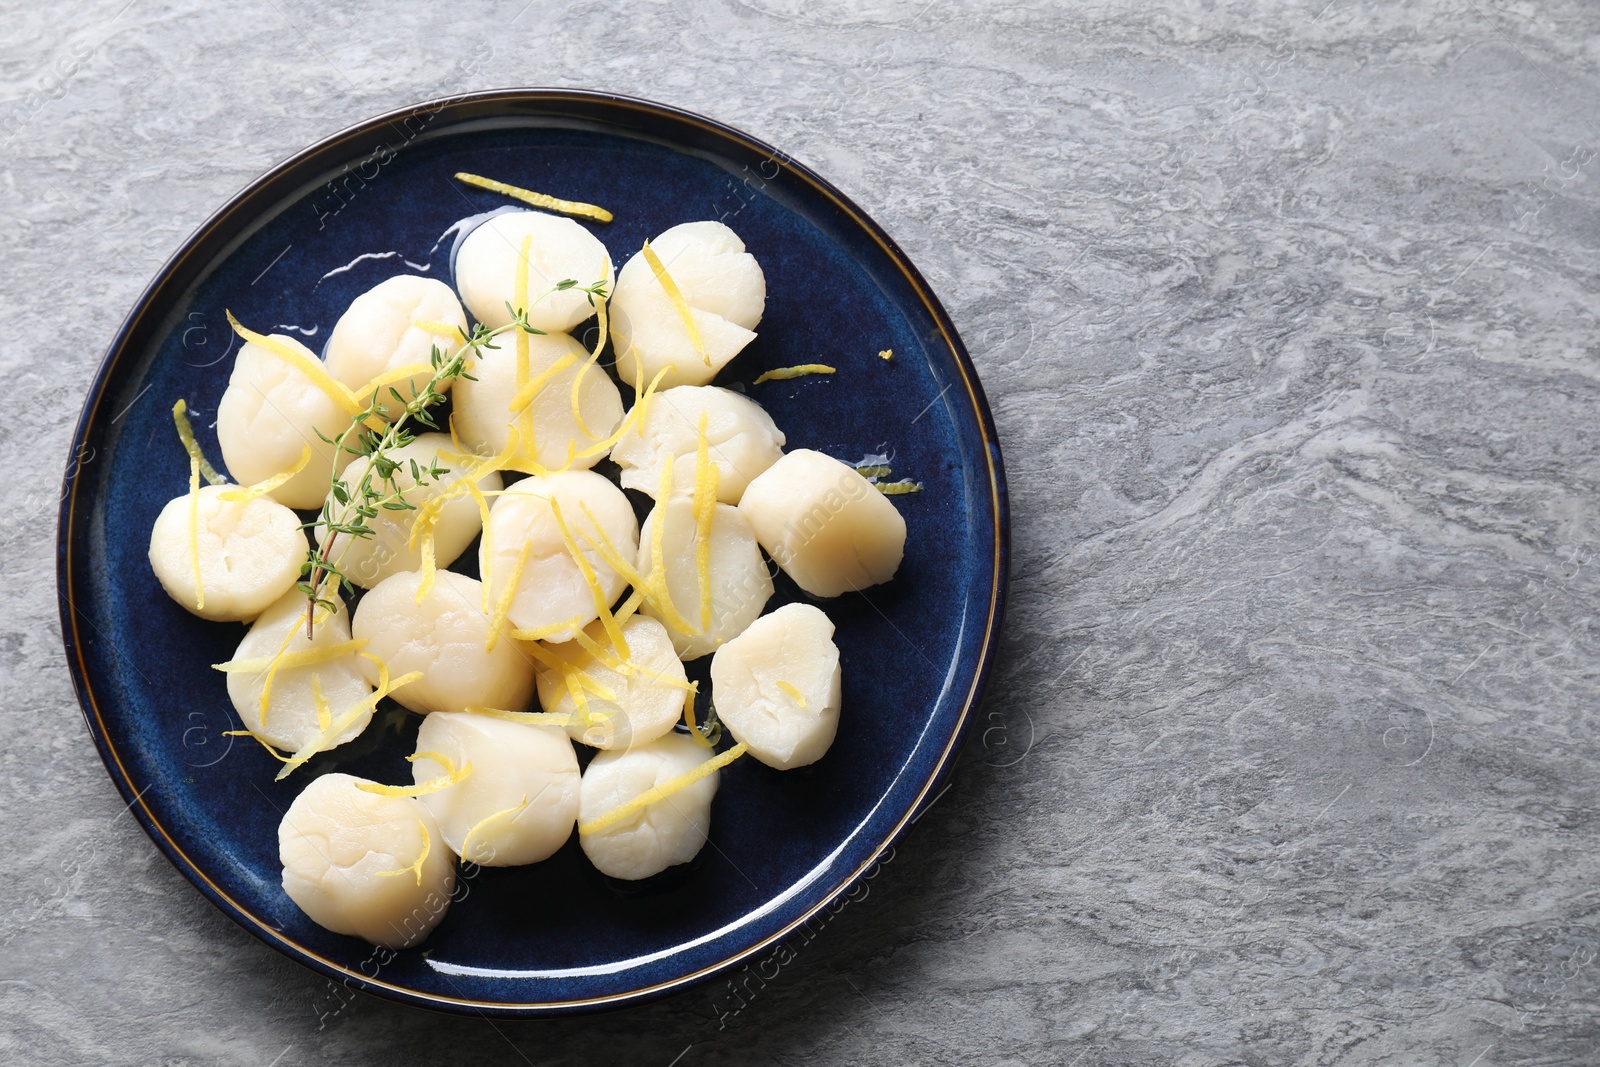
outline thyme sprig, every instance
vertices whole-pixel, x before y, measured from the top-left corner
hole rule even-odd
[[[330,612],[338,610],[337,589],[349,579],[342,569],[343,558],[357,539],[376,536],[372,523],[381,513],[418,510],[405,494],[414,488],[436,482],[451,473],[451,468],[409,460],[403,464],[392,457],[392,453],[416,440],[413,424],[439,431],[438,419],[429,411],[445,401],[444,386],[457,379],[476,380],[467,369],[481,350],[498,348],[494,339],[511,331],[540,336],[547,332],[530,324],[528,308],[518,309],[506,302],[512,321],[496,329],[477,323],[470,334],[462,333],[464,345],[449,357],[435,344],[430,352],[431,377],[421,389],[411,380],[409,400],[393,385],[387,391],[400,408],[392,416],[387,399],[380,403],[383,388],[374,388],[365,409],[352,415],[350,425],[335,440],[317,431],[319,439],[336,449],[330,472],[330,492],[317,518],[303,525],[314,534],[321,528],[320,547],[303,562],[298,590],[307,597],[306,635],[312,639],[317,609]],[[563,279],[529,303],[531,308],[555,293],[576,289],[587,294],[590,304],[607,297],[604,280],[583,288],[573,279]],[[352,488],[340,477],[338,459],[341,453],[370,458],[360,481]],[[411,475],[411,485],[402,487],[396,476],[403,471]],[[336,558],[333,551],[340,534],[345,539]],[[386,420],[381,430],[368,427],[368,422]]]

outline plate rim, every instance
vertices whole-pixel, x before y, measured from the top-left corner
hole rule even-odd
[[[737,128],[696,113],[648,99],[608,91],[553,87],[518,87],[453,94],[394,109],[344,127],[282,158],[232,195],[196,227],[151,277],[110,341],[91,380],[73,435],[61,486],[56,549],[58,606],[64,653],[81,713],[110,779],[141,826],[165,857],[217,908],[260,941],[330,980],[392,1001],[439,1011],[518,1018],[575,1014],[635,1005],[683,991],[734,969],[784,939],[849,892],[896,845],[939,795],[932,792],[950,775],[981,702],[997,654],[1009,583],[1009,514],[1007,485],[993,415],[969,354],[946,311],[918,269],[883,228],[839,189],[785,152]],[[349,140],[425,113],[491,107],[508,117],[562,104],[628,112],[699,127],[704,132],[763,154],[784,172],[821,194],[876,243],[909,284],[933,320],[962,379],[984,448],[988,498],[994,515],[988,612],[972,681],[942,753],[901,817],[869,849],[865,860],[811,908],[767,936],[695,971],[624,992],[564,1000],[488,1001],[426,993],[340,964],[291,938],[236,901],[181,849],[143,798],[151,786],[137,789],[105,727],[105,718],[86,669],[73,594],[73,538],[82,450],[97,422],[109,379],[126,353],[130,336],[149,313],[165,313],[153,306],[157,293],[206,239],[212,237],[242,205],[282,177]]]

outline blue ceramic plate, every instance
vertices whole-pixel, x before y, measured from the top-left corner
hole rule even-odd
[[[971,721],[996,644],[1006,578],[1006,503],[999,448],[978,379],[948,318],[920,275],[883,231],[833,187],[780,152],[721,124],[650,102],[579,91],[516,90],[469,95],[392,113],[337,134],[279,165],[228,202],[167,263],[120,329],[92,385],[75,437],[59,518],[59,589],[66,653],[94,740],[114,781],[153,840],[207,898],[264,942],[331,978],[407,1003],[445,1010],[522,1016],[581,1011],[663,995],[762,954],[848,889],[934,797]],[[719,218],[735,228],[764,268],[770,293],[759,339],[719,376],[719,384],[745,383],[797,447],[816,448],[852,463],[877,453],[924,491],[894,498],[909,525],[905,561],[893,582],[826,603],[843,656],[844,708],[836,744],[816,766],[783,774],[746,759],[723,771],[710,843],[694,863],[633,887],[605,880],[584,861],[575,839],[551,860],[530,867],[477,871],[463,880],[448,916],[421,948],[393,955],[314,926],[282,893],[275,832],[282,812],[309,777],[332,768],[403,783],[418,719],[392,707],[361,738],[275,785],[276,764],[251,741],[223,736],[238,725],[213,664],[231,657],[244,628],[197,620],[165,597],[146,562],[149,528],[165,501],[186,491],[187,461],[170,425],[172,401],[186,397],[207,454],[219,456],[211,424],[233,362],[224,308],[259,330],[298,333],[316,350],[354,296],[395,272],[448,278],[452,222],[507,202],[452,180],[462,170],[610,208],[616,221],[592,227],[620,266],[646,239],[679,222]],[[836,365],[838,374],[749,385],[764,369],[814,361]],[[782,575],[773,606],[802,596]]]

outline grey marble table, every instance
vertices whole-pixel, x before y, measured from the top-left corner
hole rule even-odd
[[[1600,9],[1573,2],[940,4],[889,0],[728,0],[480,4],[6,0],[0,13],[0,368],[9,384],[0,623],[0,788],[7,832],[0,865],[0,1060],[32,1064],[813,1064],[1508,1064],[1600,1062],[1600,815],[1596,815],[1600,580],[1600,334],[1594,291],[1600,279]],[[772,979],[745,977],[741,1002],[722,984],[607,1019],[519,1025],[433,1016],[342,992],[262,946],[204,903],[123,812],[79,718],[62,657],[53,583],[53,499],[79,403],[109,336],[152,272],[214,207],[275,160],[352,121],[425,97],[523,83],[610,88],[701,110],[781,146],[843,186],[910,251],[967,337],[997,414],[1015,500],[1013,603],[991,698],[950,788],[874,880]]]

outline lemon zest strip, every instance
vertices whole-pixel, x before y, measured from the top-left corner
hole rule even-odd
[[[574,642],[593,659],[619,674],[626,675],[632,674],[634,670],[631,660],[619,658],[614,649],[609,650],[580,629],[574,636]]]
[[[577,666],[565,658],[537,642],[528,642],[520,646],[546,669],[564,676],[569,673],[576,676],[579,685],[603,699],[613,701],[617,699],[615,692],[595,679],[582,667]]]
[[[515,640],[530,642],[544,640],[555,634],[568,629],[580,629],[587,621],[584,616],[579,615],[560,622],[529,629],[514,629],[509,632]]]
[[[396,786],[370,782],[358,782],[356,787],[371,794],[391,797],[419,797],[456,785],[472,774],[473,766],[470,760],[458,769],[449,758],[437,752],[425,751],[405,757],[409,763],[425,758],[440,764],[445,770],[445,774],[410,786]]]
[[[373,872],[378,876],[384,877],[401,875],[414,872],[417,886],[422,886],[422,868],[431,850],[431,837],[425,824],[419,819],[418,824],[423,836],[422,846],[416,861],[411,865],[397,870]],[[366,789],[367,785],[376,785],[376,783],[358,783],[358,788]]]
[[[674,464],[664,462],[657,497],[657,512],[651,517],[650,572],[645,579],[651,602],[663,616],[666,624],[686,635],[696,635],[703,632],[695,627],[679,613],[666,582],[663,538],[666,514],[666,502],[670,499],[673,485]]]
[[[777,368],[765,372],[756,378],[753,384],[761,384],[770,380],[786,380],[809,375],[830,375],[837,372],[835,367],[821,364],[803,364],[789,367]]]
[[[578,358],[570,353],[565,353],[538,375],[529,378],[525,372],[521,377],[522,383],[508,405],[508,410],[522,417],[522,413],[529,408],[533,401],[553,377],[578,362]],[[519,332],[518,336],[525,347],[527,335]]]
[[[262,691],[258,700],[260,723],[264,729],[267,724],[272,686],[288,647],[299,630],[297,617],[286,630],[278,648],[265,670]],[[228,665],[217,665],[215,669],[226,670]],[[327,724],[319,723],[319,730],[326,730]],[[312,615],[315,622],[315,608]]]
[[[576,676],[577,672],[569,670],[565,670],[560,673],[563,684],[578,711],[580,729],[586,733],[592,727],[594,716],[590,709],[588,698]]]
[[[668,367],[661,369],[654,377],[617,429],[603,440],[596,443],[583,450],[568,455],[568,467],[574,459],[585,458],[606,453],[619,441],[632,426],[638,423],[648,411],[650,403],[660,382],[672,368]]]
[[[563,199],[465,172],[457,172],[454,177],[467,184],[509,196],[534,206],[555,212],[589,218],[602,223],[610,223],[614,217],[610,211],[596,205]]]
[[[172,407],[172,414],[176,429],[181,443],[191,458],[198,461],[200,471],[208,483],[213,485],[224,484],[227,480],[214,469],[206,459],[194,435],[191,423],[187,415],[187,406],[184,398],[179,398]]]
[[[553,494],[549,499],[552,512],[562,536],[566,549],[578,567],[581,575],[591,591],[597,614],[619,657],[625,660],[631,657],[627,642],[610,610],[609,600],[599,581],[597,573],[587,557],[577,544],[561,513],[558,501]]]
[[[579,826],[579,836],[601,832],[625,820],[655,803],[693,785],[743,756],[747,750],[746,743],[740,742],[729,749],[703,762],[693,769],[641,793],[633,799]]]
[[[248,502],[271,493],[304,470],[311,458],[311,448],[304,444],[299,460],[288,469],[249,486],[228,490],[219,495],[222,500],[230,502]]]
[[[480,560],[487,560],[492,552],[492,541],[488,524],[489,508],[485,494],[477,484],[478,480],[492,472],[504,469],[516,452],[519,440],[514,427],[508,427],[507,441],[500,453],[488,458],[476,457],[473,453],[461,452],[457,456],[474,459],[460,476],[451,482],[436,496],[430,498],[421,505],[414,519],[408,541],[408,548],[420,547],[421,563],[419,570],[421,577],[414,599],[419,605],[431,592],[437,567],[434,544],[435,527],[445,505],[463,492],[472,496],[478,504],[483,538],[480,549]],[[486,569],[483,573],[483,609],[486,614],[491,610],[488,577]],[[450,425],[454,441],[453,418]]]
[[[557,713],[537,712],[516,712],[484,706],[467,706],[465,711],[472,714],[495,718],[526,725],[565,727],[578,724],[578,716]]]
[[[694,703],[698,693],[698,683],[692,683],[685,695],[684,701],[683,722],[688,728],[690,737],[703,748],[709,749],[714,747],[711,741],[699,728],[694,711]]]
[[[642,248],[643,256],[672,303],[679,317],[685,326],[694,349],[701,357],[707,367],[714,366],[693,317],[693,312],[682,293],[655,251],[646,239]]]
[[[616,692],[609,687],[604,685],[584,670],[575,670],[579,685],[587,691],[604,700],[615,702],[618,698]]]
[[[466,337],[461,329],[451,324],[436,320],[424,320],[411,323],[413,327],[436,336],[452,339],[459,339],[465,341]]]
[[[580,674],[589,681],[589,688],[606,699],[615,699],[615,695],[606,690],[585,673],[585,668],[575,665],[570,659],[555,652],[538,642],[524,642],[521,647],[548,669],[559,673],[572,672]],[[575,642],[587,655],[618,673],[625,674],[632,672],[631,665],[621,661],[586,634],[582,628],[574,633]]]
[[[222,736],[233,737],[250,737],[257,741],[272,757],[283,763],[287,763],[290,757],[284,755],[268,742],[248,729],[224,731]]]
[[[353,391],[357,397],[371,397],[375,392],[380,393],[389,387],[410,379],[420,374],[432,375],[433,369],[432,364],[412,363],[377,375],[358,389]]]
[[[464,479],[467,493],[475,500],[479,510],[481,540],[480,547],[487,556],[493,553],[493,542],[489,522],[490,506],[483,491],[474,478]],[[483,586],[481,607],[487,612],[490,606],[489,585],[485,582]]]
[[[495,820],[508,815],[514,817],[528,807],[529,801],[527,795],[523,794],[520,803],[492,814],[472,826],[463,838],[460,854],[465,862],[474,862],[468,855],[474,835]]]
[[[292,669],[330,661],[348,654],[359,652],[367,643],[367,639],[362,638],[290,652],[280,652],[277,656],[228,661],[212,665],[212,669],[227,673],[259,673],[270,670],[275,666],[279,669]],[[291,639],[300,631],[298,625],[290,628],[286,638]],[[287,647],[287,639],[282,647]]]
[[[620,624],[625,623],[638,609],[645,599],[643,593],[635,588],[617,609],[614,614]]]
[[[320,680],[320,675],[313,673],[311,681],[314,707],[316,712],[319,731],[326,730],[332,721],[332,713],[331,708],[321,689]]]
[[[801,709],[807,708],[807,702],[799,689],[791,683],[785,680],[780,680],[776,682],[776,687],[793,699]]]
[[[485,642],[485,651],[492,653],[497,645],[501,634],[505,631],[507,618],[530,553],[532,542],[524,542],[519,551],[517,559],[489,618],[489,632]]]
[[[893,349],[891,348],[879,351],[878,357],[886,361],[890,361],[893,357]]]
[[[228,310],[224,312],[234,332],[247,342],[257,344],[301,372],[313,385],[349,415],[356,416],[366,408],[348,387],[331,376],[320,361],[277,339],[254,332],[243,326]],[[381,429],[386,424],[374,415],[363,423],[373,429]]]
[[[635,587],[636,592],[647,583],[635,566],[622,555],[589,508],[586,502],[580,501],[580,508],[593,526],[600,539],[597,543],[589,532],[581,527],[577,527],[577,533],[601,554],[602,558],[630,584]]]
[[[890,483],[873,483],[875,488],[885,496],[901,495],[920,492],[924,489],[922,483],[907,479]]]
[[[700,628],[702,633],[710,629],[712,616],[712,595],[710,575],[711,527],[716,505],[720,469],[710,463],[707,434],[708,412],[702,411],[699,420],[692,510],[696,521],[696,561],[699,592]]]
[[[329,646],[322,646],[291,653],[285,651],[299,629],[296,620],[287,629],[276,653],[268,660],[229,661],[222,664],[213,664],[213,668],[230,674],[235,671],[266,674],[258,703],[262,728],[266,726],[272,687],[277,672],[285,667],[307,666],[331,660],[347,652],[358,652],[366,643],[365,639]],[[319,622],[331,615],[331,608],[317,608],[312,622]],[[337,582],[329,594],[328,599],[337,598]]]
[[[419,605],[428,597],[432,590],[437,569],[434,524],[431,520],[421,534],[419,550],[419,579],[417,589],[414,595],[414,602]],[[423,516],[419,513],[414,524],[413,533],[420,524]]]
[[[383,660],[361,651],[359,655],[378,665],[380,683],[371,694],[350,708],[328,727],[284,761],[284,766],[275,777],[274,781],[281,780],[323,749],[324,745],[356,721],[361,715],[374,709],[379,702],[395,690],[423,677],[422,672],[410,672],[392,680],[387,665]]]

